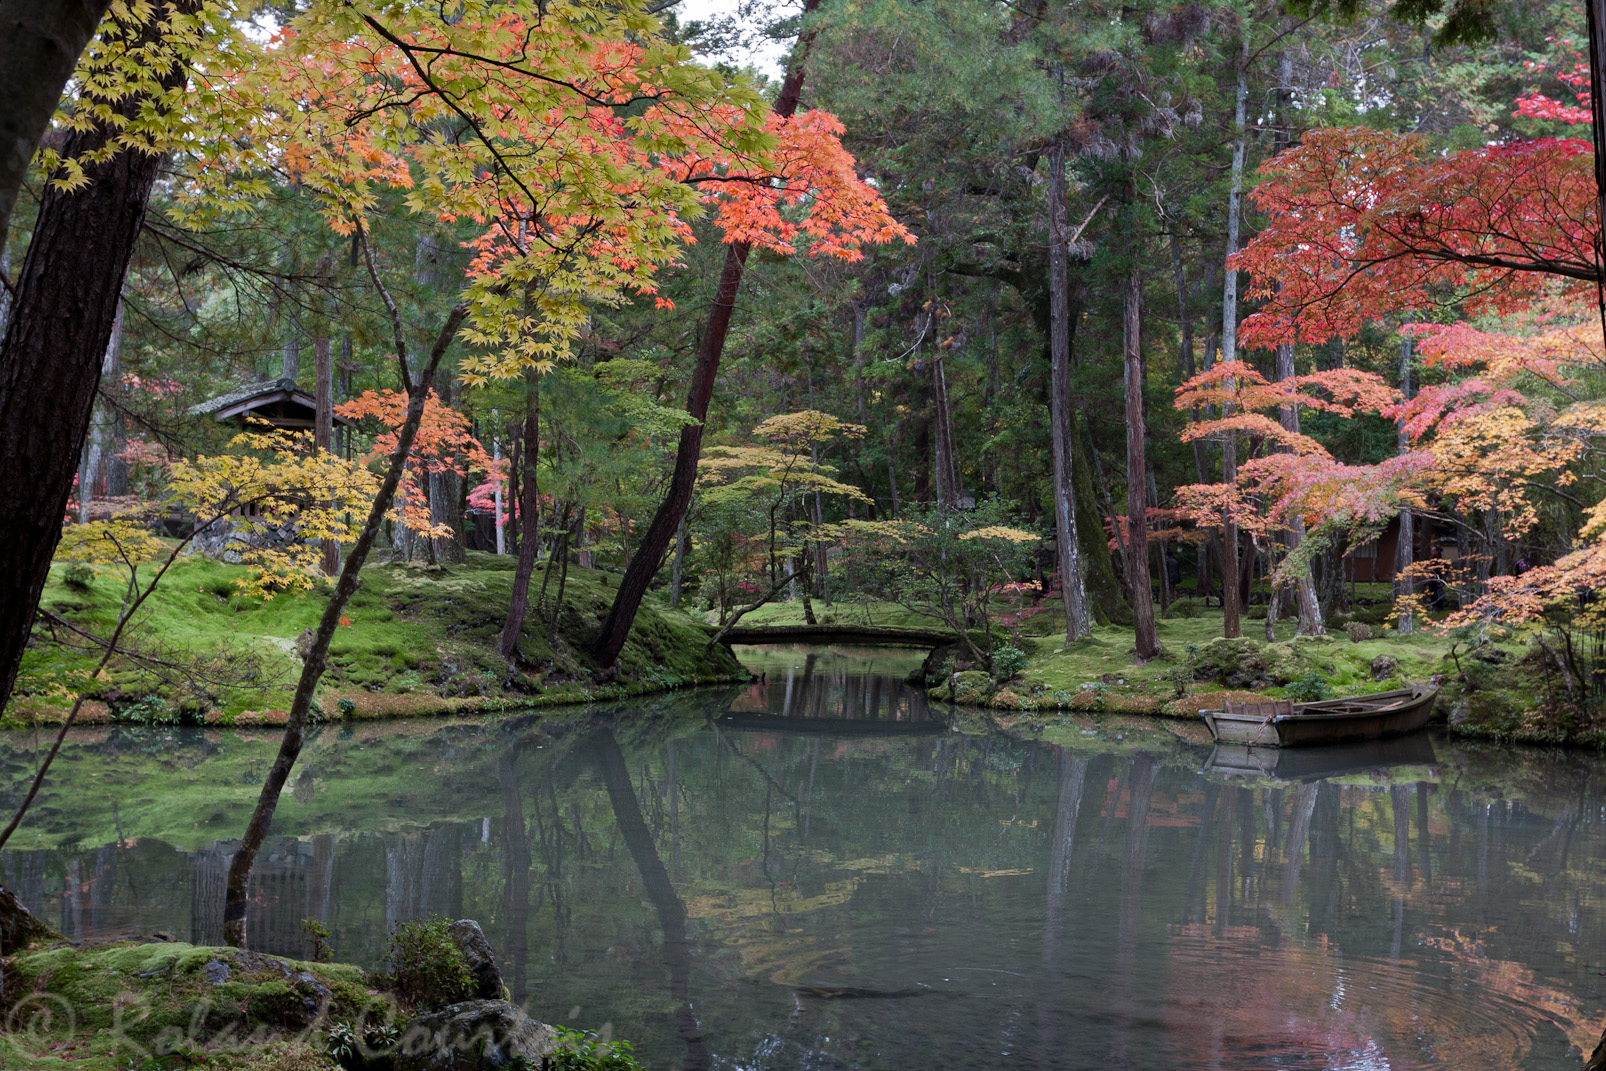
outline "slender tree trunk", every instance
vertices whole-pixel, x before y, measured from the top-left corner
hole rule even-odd
[[[1181,245],[1174,223],[1168,221],[1167,229],[1178,301],[1180,338],[1179,351],[1179,365],[1184,381],[1190,380],[1197,374],[1192,316],[1189,309],[1188,294]],[[1207,543],[1198,549],[1195,596],[1204,596],[1209,588],[1211,574],[1210,563],[1211,555],[1219,553],[1218,537],[1213,529],[1207,532]],[[1197,484],[1206,484],[1208,467],[1205,455],[1205,443],[1195,439],[1191,444]],[[1197,419],[1197,409],[1189,413],[1191,421]]]
[[[80,523],[89,523],[92,501],[98,494],[110,499],[127,494],[126,466],[117,455],[126,443],[120,413],[103,401],[97,401],[92,410],[90,429],[83,447],[78,479]],[[120,298],[102,368],[101,381],[115,391],[119,379],[125,303]]]
[[[1067,645],[1091,634],[1092,626],[1088,607],[1078,539],[1072,450],[1074,429],[1070,409],[1070,314],[1065,186],[1065,150],[1063,140],[1058,140],[1049,156],[1049,237],[1051,396],[1050,400],[1054,483],[1052,491],[1059,568]]]
[[[326,331],[320,329],[314,343],[316,381],[314,446],[321,452],[329,452],[332,445],[332,411],[333,373],[329,338]],[[323,539],[321,543],[322,570],[327,576],[335,576],[339,569],[339,549],[335,539]]]
[[[429,472],[428,481],[431,524],[447,529],[448,534],[430,539],[433,560],[443,563],[459,564],[466,561],[464,526],[465,477],[454,471]],[[442,405],[450,407],[453,401],[452,381],[450,373],[438,379],[437,395]]]
[[[1310,563],[1308,561],[1292,584],[1297,620],[1297,634],[1303,636],[1323,635],[1325,630]],[[1292,379],[1296,373],[1292,344],[1282,344],[1276,348],[1276,379],[1281,381]],[[1286,542],[1290,552],[1296,550],[1304,540],[1305,530],[1303,518],[1295,516],[1286,534]],[[1286,430],[1296,433],[1300,431],[1300,420],[1297,407],[1279,407],[1279,420]]]
[[[686,520],[684,516],[677,530],[669,593],[669,607],[678,608],[681,598],[684,575],[684,566],[688,543]]]
[[[1592,130],[1594,172],[1597,190],[1597,220],[1595,237],[1597,264],[1606,265],[1606,0],[1585,0],[1589,45]],[[1603,333],[1606,336],[1606,278],[1598,274],[1596,284],[1598,307]]]
[[[7,568],[0,570],[0,710],[9,699],[58,539],[128,266],[161,158],[131,149],[84,168],[89,184],[76,192],[45,187],[27,254],[15,284],[15,303],[0,346],[0,501],[6,502],[0,533]],[[3,3],[0,16],[0,56],[16,59],[0,65],[0,87],[17,75],[43,77],[55,69],[41,57],[15,56],[9,27],[30,35],[34,47],[56,53],[72,51],[68,68],[87,38],[65,32],[99,9],[90,4],[70,5],[78,14],[60,20],[20,11],[28,4]],[[67,136],[62,155],[81,158],[106,146],[111,130],[99,124]],[[4,170],[12,167],[11,153],[31,152],[39,133],[30,125],[15,128],[15,140],[6,142]],[[39,95],[33,88],[18,88],[15,95],[0,95],[0,108],[25,118],[31,113],[25,105]],[[150,101],[132,96],[114,105],[115,113],[130,117]],[[161,80],[168,89],[181,85],[186,72],[177,66]],[[146,44],[155,42],[162,29],[156,19],[141,34]],[[0,168],[0,212],[9,207],[10,195]],[[53,108],[60,87],[43,90]],[[179,9],[193,12],[199,0],[186,0]],[[52,42],[39,39],[46,27],[54,27]]]
[[[0,244],[4,244],[16,199],[32,159],[77,62],[109,7],[109,0],[0,0],[0,148]]]
[[[709,318],[702,334],[688,392],[687,412],[696,422],[681,429],[670,486],[621,582],[591,651],[600,669],[612,669],[625,643],[639,607],[668,550],[691,501],[695,486],[704,423],[750,249],[749,242],[729,243]],[[815,32],[806,24],[821,0],[804,0],[803,17],[805,21],[772,113],[787,120],[797,111],[804,77],[805,63]]]
[[[1395,625],[1399,634],[1410,634],[1414,628],[1414,616],[1409,602],[1399,603],[1400,598],[1412,595],[1414,591],[1414,580],[1408,573],[1413,563],[1414,529],[1412,512],[1409,508],[1400,510],[1393,584],[1393,592],[1399,612]],[[1400,387],[1403,400],[1409,400],[1411,396],[1410,378],[1412,346],[1409,335],[1401,340],[1400,361]],[[1410,447],[1403,419],[1397,435],[1397,449],[1402,456]]]
[[[1137,248],[1136,227],[1132,225],[1130,254],[1135,262],[1128,268],[1123,304],[1123,331],[1125,375],[1128,488],[1128,548],[1127,561],[1130,603],[1133,611],[1136,655],[1139,661],[1148,661],[1160,653],[1155,624],[1149,568],[1147,517],[1146,458],[1142,399],[1141,288],[1136,262]],[[1136,216],[1134,205],[1129,211]]]
[[[494,500],[493,523],[495,554],[499,556],[506,555],[506,540],[503,484],[499,481],[494,484],[493,496]],[[499,420],[493,432],[493,462],[501,462],[501,428]],[[492,419],[497,419],[494,413]]]
[[[107,405],[97,403],[92,407],[90,427],[81,451],[78,479],[78,523],[88,523],[91,518],[92,503],[98,493],[114,498],[110,475],[110,459],[107,448],[112,438],[108,430],[115,418]],[[125,303],[119,299],[110,338],[102,365],[101,379],[115,385],[119,368]]]
[[[364,565],[400,482],[442,357],[449,347],[469,309],[461,303],[449,313],[419,378],[411,387],[408,407],[386,474],[364,526],[347,557],[305,659],[278,752],[266,778],[251,817],[231,861],[226,880],[224,915],[224,940],[231,945],[244,948],[246,941],[247,886],[255,858],[271,828],[279,797],[303,746],[306,724],[314,702],[317,686],[326,668],[328,648]]]
[[[530,397],[522,434],[521,469],[522,488],[519,513],[524,528],[518,547],[518,557],[509,609],[500,643],[500,652],[508,659],[515,657],[527,610],[529,585],[539,547],[538,528],[535,521],[540,509],[537,469],[539,454],[539,372],[532,369],[527,376],[530,388]]]
[[[1229,262],[1238,247],[1244,164],[1246,147],[1247,67],[1248,58],[1246,41],[1241,47],[1237,68],[1235,115],[1235,134],[1228,201],[1227,238],[1226,256]],[[1223,581],[1224,637],[1233,638],[1241,636],[1239,574],[1239,553],[1237,523],[1229,511],[1223,517]],[[1222,362],[1237,361],[1237,270],[1228,264],[1224,272],[1222,332]],[[1230,488],[1237,478],[1236,436],[1229,431],[1223,438],[1223,482]],[[1223,420],[1231,415],[1231,404],[1222,406]]]

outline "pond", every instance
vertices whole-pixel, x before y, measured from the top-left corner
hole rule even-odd
[[[339,958],[377,966],[392,923],[428,913],[479,919],[497,949],[512,996],[540,1018],[631,1038],[646,1067],[787,1069],[1418,1068],[1577,1068],[1600,1034],[1606,991],[1606,773],[1593,757],[1434,740],[1427,753],[1261,775],[1211,767],[1196,725],[1131,718],[1050,720],[1051,743],[930,707],[902,680],[921,653],[867,648],[744,650],[761,682],[587,710],[570,724],[537,718],[363,723],[320,728],[309,741],[255,875],[249,939],[266,952],[305,956],[304,918],[329,928]],[[180,940],[219,943],[224,868],[277,743],[271,730],[108,727],[77,732],[0,871],[28,905],[72,937],[165,931]],[[16,732],[0,739],[0,805],[13,806],[45,741]]]

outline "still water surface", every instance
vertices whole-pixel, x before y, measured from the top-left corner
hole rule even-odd
[[[649,1068],[878,1069],[1543,1069],[1579,1067],[1606,1013],[1606,771],[1591,757],[1450,743],[1393,756],[1404,765],[1275,771],[1284,781],[1207,769],[1211,750],[1189,723],[1088,719],[1056,730],[1065,746],[954,727],[902,682],[918,652],[799,648],[744,651],[764,683],[634,702],[564,725],[541,719],[391,722],[323,729],[309,744],[257,873],[250,940],[272,953],[306,955],[300,920],[321,919],[343,959],[378,965],[390,924],[429,912],[478,918],[497,948],[512,995],[538,1017],[629,1037]],[[165,930],[181,940],[217,943],[226,860],[276,746],[272,731],[105,728],[76,736],[22,846],[0,857],[5,883],[70,936]],[[0,741],[0,798],[9,808],[32,768],[37,742],[12,733]]]

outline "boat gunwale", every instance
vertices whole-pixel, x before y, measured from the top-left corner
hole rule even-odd
[[[1200,710],[1214,741],[1275,748],[1310,745],[1315,741],[1286,738],[1284,732],[1328,726],[1327,732],[1340,731],[1336,727],[1349,722],[1357,733],[1370,723],[1379,723],[1378,737],[1397,735],[1401,731],[1380,728],[1383,724],[1403,718],[1412,719],[1422,716],[1421,728],[1429,717],[1440,688],[1431,684],[1359,696],[1301,704],[1291,713],[1270,714],[1228,712],[1224,710]],[[1254,739],[1247,740],[1237,737],[1252,727],[1255,731]],[[1274,739],[1261,742],[1261,736],[1271,728]]]

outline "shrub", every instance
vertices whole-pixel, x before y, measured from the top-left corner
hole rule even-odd
[[[416,1008],[432,1009],[469,999],[474,995],[474,984],[466,959],[449,933],[450,920],[438,915],[430,916],[399,924],[391,930],[388,956],[393,984],[397,994]]]
[[[1169,619],[1193,619],[1202,616],[1205,611],[1205,606],[1202,600],[1194,598],[1183,598],[1175,601],[1168,607],[1162,616]]]
[[[347,697],[342,697],[337,700],[337,708],[342,717],[350,718],[354,714],[356,709],[355,702],[351,699]]]
[[[552,1071],[642,1071],[641,1066],[634,1058],[631,1046],[625,1042],[603,1042],[594,1035],[560,1028],[557,1032],[558,1050],[546,1059],[544,1067]]]
[[[1028,660],[1027,654],[1019,648],[1005,645],[998,648],[993,652],[992,661],[995,680],[1003,681],[1010,680],[1024,670]]]
[[[1352,643],[1360,643],[1374,638],[1375,630],[1373,625],[1353,620],[1344,626],[1344,630]]]
[[[1246,608],[1243,616],[1248,619],[1253,620],[1265,620],[1268,614],[1268,607],[1264,604],[1255,604]]]
[[[1350,615],[1344,612],[1336,612],[1328,616],[1326,623],[1326,627],[1337,630],[1341,629],[1351,621]]]
[[[1297,702],[1311,702],[1331,698],[1333,693],[1325,678],[1314,672],[1306,674],[1288,684],[1285,689],[1285,694],[1288,698]]]
[[[329,930],[317,920],[307,916],[302,921],[303,934],[311,949],[311,959],[315,962],[326,962],[332,958],[331,935]]]
[[[62,580],[65,585],[79,591],[88,591],[94,577],[94,571],[88,564],[80,562],[72,562],[65,570],[62,575]]]
[[[180,720],[178,711],[172,708],[161,695],[147,694],[132,699],[119,701],[114,706],[114,715],[117,720],[127,721],[148,725],[164,725],[177,724]]]

